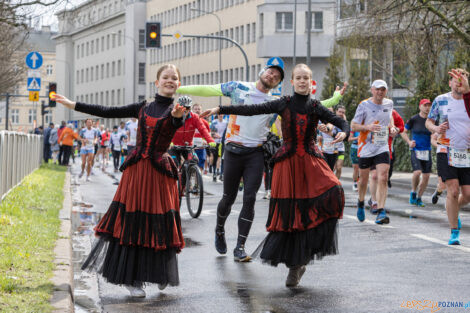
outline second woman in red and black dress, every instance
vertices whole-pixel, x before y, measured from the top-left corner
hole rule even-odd
[[[167,150],[176,131],[183,123],[182,119],[184,107],[178,105],[174,106],[172,97],[180,84],[180,74],[175,65],[165,65],[158,70],[156,84],[159,92],[152,103],[143,102],[122,107],[109,107],[73,102],[60,95],[56,95],[56,101],[72,109],[100,117],[117,118],[132,117],[139,118],[136,147],[121,167],[123,174],[118,188],[109,209],[95,228],[95,234],[98,238],[82,268],[95,270],[111,283],[125,285],[133,297],[146,297],[142,288],[144,283],[158,283],[161,290],[168,285],[179,285],[177,255],[184,246],[184,242],[181,227],[177,186],[177,169]]]
[[[318,101],[309,98],[312,72],[304,63],[294,67],[292,81],[296,94],[262,104],[254,105],[222,106],[206,111],[201,115],[218,114],[253,115],[276,113],[282,117],[283,144],[271,160],[274,164],[268,220],[266,226],[269,233],[256,252],[265,263],[275,266],[282,262],[290,269],[285,286],[292,287],[297,285],[306,269],[305,265],[321,257],[337,253],[337,224],[343,213],[344,205],[344,193],[339,181],[329,167],[315,144],[318,122],[331,123],[343,130],[336,137],[335,142],[343,141],[350,132],[347,122],[333,114]]]

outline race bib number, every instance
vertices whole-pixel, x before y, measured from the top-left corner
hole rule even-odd
[[[203,139],[200,137],[194,137],[193,140],[193,145],[197,147],[199,147],[203,146]]]
[[[89,139],[86,139],[85,149],[86,148],[88,150],[90,150],[94,148],[93,141]]]
[[[470,149],[461,149],[449,148],[448,159],[448,164],[451,166],[459,168],[470,168]]]
[[[420,160],[425,161],[429,161],[429,150],[415,150],[415,154],[417,159]]]
[[[329,154],[333,154],[335,151],[335,145],[332,143],[333,139],[334,138],[325,138],[324,136],[323,141],[323,152]]]
[[[388,127],[382,127],[381,131],[373,132],[372,137],[372,143],[378,145],[384,145],[388,144],[389,132]]]

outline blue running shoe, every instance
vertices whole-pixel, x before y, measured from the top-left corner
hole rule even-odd
[[[417,203],[416,192],[410,192],[409,204],[416,205],[417,205]]]
[[[451,245],[460,245],[459,234],[460,234],[460,230],[456,229],[451,229],[451,235],[448,244]]]
[[[221,254],[225,254],[227,251],[227,246],[225,238],[225,234],[223,230],[222,231],[218,231],[216,228],[215,235],[215,245],[217,252]]]
[[[365,219],[365,213],[364,204],[359,202],[358,200],[357,217],[360,222],[363,222]]]
[[[423,203],[421,198],[417,198],[416,201],[416,205],[419,207],[424,207],[426,206],[425,203]]]
[[[372,204],[370,209],[370,213],[376,215],[374,214],[378,214],[378,207],[376,203],[375,203],[373,204]]]
[[[457,229],[460,230],[462,226],[460,217],[458,217],[458,225]]]
[[[378,224],[388,224],[389,222],[389,218],[386,213],[386,210],[384,209],[380,209],[378,212],[378,214],[375,223]]]

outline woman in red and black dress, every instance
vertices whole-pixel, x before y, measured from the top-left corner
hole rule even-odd
[[[318,122],[331,123],[343,130],[335,137],[335,142],[343,141],[350,130],[347,122],[333,114],[318,101],[309,98],[312,75],[311,71],[305,64],[299,64],[294,68],[292,82],[294,86],[295,94],[262,104],[254,105],[221,106],[204,112],[202,116],[214,114],[254,115],[276,113],[282,117],[283,144],[271,160],[274,164],[268,220],[266,226],[269,233],[256,252],[265,263],[275,266],[282,262],[290,269],[285,286],[292,287],[298,284],[307,264],[317,258],[337,253],[337,236],[336,231],[338,219],[342,217],[344,205],[344,193],[339,181],[328,166],[323,156],[315,144]]]
[[[76,111],[107,118],[117,118],[134,117],[139,119],[136,147],[120,168],[123,172],[120,183],[109,209],[95,228],[95,234],[98,238],[82,268],[99,271],[109,283],[126,285],[133,297],[146,297],[142,288],[144,283],[158,283],[161,290],[168,284],[173,286],[179,284],[177,261],[177,255],[184,246],[184,242],[181,229],[177,183],[177,169],[167,150],[176,131],[183,123],[182,119],[184,108],[178,104],[174,106],[172,97],[180,84],[180,74],[175,65],[165,65],[158,70],[156,85],[159,91],[152,103],[143,102],[121,107],[110,107],[73,102],[60,95],[56,95],[56,101]]]

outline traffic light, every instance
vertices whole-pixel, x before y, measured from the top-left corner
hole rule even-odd
[[[56,107],[56,101],[51,98],[54,96],[55,96],[57,89],[57,85],[58,84],[50,82],[52,83],[49,83],[49,102],[48,106],[51,107]]]
[[[159,22],[147,22],[146,25],[146,37],[145,44],[146,48],[161,48],[161,26]]]

